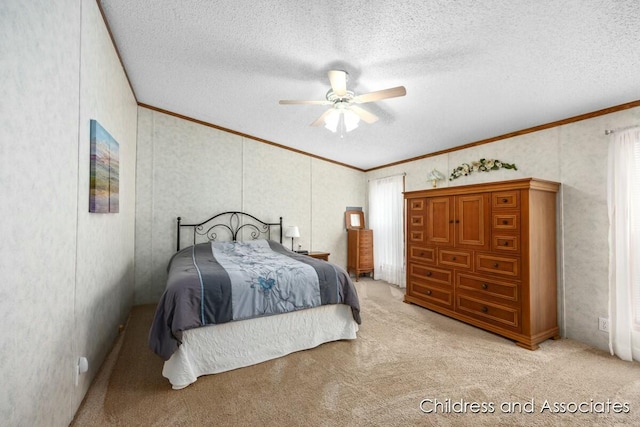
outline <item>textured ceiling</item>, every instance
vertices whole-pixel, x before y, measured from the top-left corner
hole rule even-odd
[[[161,0],[155,1],[99,0],[139,103],[156,107],[362,169],[367,169],[634,101],[640,99],[640,0],[457,0],[351,0],[329,1]],[[323,99],[330,86],[326,71],[339,68],[349,73],[348,88],[359,94],[401,85],[406,86],[407,96],[362,105],[381,118],[376,124],[362,124],[343,139],[323,128],[309,126],[328,107],[313,105],[278,105],[280,99]]]

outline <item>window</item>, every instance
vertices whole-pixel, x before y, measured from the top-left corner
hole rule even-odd
[[[405,286],[404,264],[404,233],[403,212],[404,200],[403,196],[404,186],[404,174],[369,181],[369,225],[373,231],[374,245],[374,272],[375,278],[403,287]]]

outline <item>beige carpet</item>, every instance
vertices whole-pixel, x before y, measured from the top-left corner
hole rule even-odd
[[[271,426],[308,425],[316,426],[503,425],[640,425],[640,364],[624,362],[603,352],[571,340],[545,341],[537,351],[524,350],[508,340],[418,307],[402,303],[403,292],[383,282],[364,279],[356,284],[361,301],[363,323],[356,341],[331,343],[254,366],[220,374],[202,377],[186,389],[175,391],[161,375],[162,363],[145,345],[154,310],[152,306],[134,306],[127,328],[96,378],[74,420],[73,426],[152,426],[267,425]],[[553,413],[557,405],[565,405],[565,413]],[[616,403],[629,412],[614,413]],[[575,412],[577,403],[585,413]]]

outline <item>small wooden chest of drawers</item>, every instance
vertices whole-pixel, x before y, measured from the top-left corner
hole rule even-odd
[[[368,273],[373,274],[374,270],[373,243],[373,230],[369,229],[348,229],[348,258],[347,271],[355,274],[356,281],[358,281],[359,276],[364,273]]]

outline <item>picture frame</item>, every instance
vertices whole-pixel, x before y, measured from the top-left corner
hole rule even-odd
[[[96,120],[90,119],[90,182],[89,205],[89,212],[94,213],[119,213],[119,144]]]

